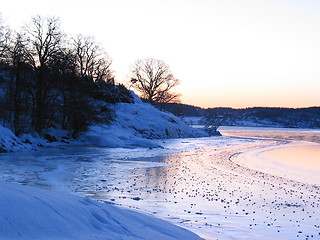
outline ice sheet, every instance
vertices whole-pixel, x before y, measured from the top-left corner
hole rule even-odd
[[[248,168],[286,178],[310,184],[319,185],[320,187],[320,145],[315,143],[299,142],[282,142],[284,143],[277,146],[269,146],[265,148],[247,152],[236,156],[231,160],[238,164],[239,164]]]
[[[48,148],[44,151],[32,152],[25,154],[18,153],[1,155],[0,160],[1,179],[63,191],[73,192],[79,195],[113,203],[117,205],[138,211],[150,213],[156,216],[187,228],[209,239],[294,239],[319,238],[320,194],[319,186],[295,181],[259,170],[234,162],[237,157],[256,150],[260,152],[267,147],[274,148],[281,146],[284,142],[280,141],[225,137],[211,137],[213,138],[156,140],[155,144],[160,144],[165,148],[153,149],[138,148],[132,149],[86,147],[60,148]]]

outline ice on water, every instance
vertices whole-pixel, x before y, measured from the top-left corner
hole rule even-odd
[[[207,238],[230,239],[302,239],[319,237],[320,195],[319,185],[310,184],[278,175],[237,162],[241,157],[254,152],[258,152],[265,148],[276,149],[286,145],[285,141],[264,140],[244,138],[222,137],[210,138],[154,140],[154,144],[160,144],[164,148],[135,148],[131,149],[95,147],[91,146],[86,147],[52,148],[36,152],[21,153],[5,154],[1,155],[1,179],[53,189],[58,191],[73,192],[79,195],[99,200],[107,201],[119,206],[150,214],[177,224]]]

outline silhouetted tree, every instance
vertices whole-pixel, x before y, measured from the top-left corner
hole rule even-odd
[[[145,99],[150,103],[155,102],[173,102],[179,100],[179,95],[174,93],[170,92],[171,88],[179,84],[179,80],[174,77],[170,70],[169,66],[163,61],[150,58],[138,60],[132,65],[131,70],[131,83],[135,89],[139,91],[141,97]]]
[[[7,67],[7,63],[6,54],[7,46],[9,39],[9,33],[8,29],[4,24],[0,14],[0,71],[5,71]],[[0,102],[0,116],[3,123],[7,121],[9,116],[8,117],[6,99],[1,97]],[[0,86],[3,88],[5,85],[5,79],[2,72],[0,76]]]
[[[86,37],[82,35],[79,35],[73,39],[73,46],[75,53],[76,59],[76,63],[78,74],[82,77],[90,78],[96,82],[102,81],[107,82],[114,84],[112,71],[110,70],[110,66],[112,61],[106,52],[102,48],[99,44],[94,41],[93,37]]]
[[[64,35],[60,29],[59,18],[43,18],[38,16],[33,18],[30,24],[24,27],[22,32],[11,39],[9,35],[5,35],[5,28],[0,27],[0,45],[1,49],[0,80],[0,119],[2,123],[14,130],[17,135],[21,133],[35,130],[40,133],[46,134],[44,130],[50,127],[61,127],[69,131],[74,138],[80,132],[86,130],[89,125],[95,123],[106,123],[112,119],[113,115],[109,103],[126,102],[133,102],[133,98],[130,92],[122,85],[115,85],[112,69],[110,69],[111,59],[92,38],[79,35],[69,46],[64,39]]]
[[[26,59],[26,41],[21,34],[18,33],[12,41],[9,51],[11,71],[11,80],[9,86],[8,96],[9,102],[12,107],[13,117],[13,127],[16,135],[19,135],[26,126],[28,121],[26,117],[23,120],[23,116],[30,116],[30,111],[27,110],[31,109],[27,107],[31,100],[29,84],[34,76],[32,72],[32,66],[29,65]]]
[[[3,59],[6,55],[8,48],[10,40],[11,31],[10,30],[7,26],[5,26],[2,20],[1,15],[0,16],[0,59],[1,61],[5,60]]]
[[[41,132],[42,128],[45,127],[45,122],[44,120],[49,107],[44,105],[47,101],[48,86],[47,84],[48,76],[48,70],[50,63],[52,63],[59,54],[61,52],[63,35],[60,29],[60,22],[58,18],[43,18],[39,16],[32,18],[32,23],[25,27],[26,33],[28,37],[29,43],[28,47],[27,56],[29,62],[33,67],[36,73],[34,88],[35,88],[35,99],[34,124],[36,132]]]

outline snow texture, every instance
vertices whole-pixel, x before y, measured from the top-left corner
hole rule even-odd
[[[139,98],[135,97],[135,104],[125,103],[118,103],[113,106],[117,116],[110,126],[102,125],[91,126],[88,132],[83,135],[81,139],[86,142],[91,143],[95,145],[107,147],[120,147],[124,148],[141,147],[153,148],[160,147],[148,139],[180,138],[199,137],[208,136],[205,132],[200,129],[196,129],[189,126],[183,121],[174,115],[170,113],[160,111],[151,105],[142,102]]]
[[[3,152],[19,151],[25,149],[26,147],[18,137],[16,137],[14,133],[10,130],[0,125],[0,153]]]
[[[159,219],[131,211],[117,208],[109,204],[102,203],[72,195],[39,189],[10,183],[0,182],[0,239],[6,239],[25,240],[48,239],[69,239],[76,240],[119,239],[134,240],[141,239],[166,240],[183,239],[196,240],[200,239],[198,236],[184,229]]]
[[[147,103],[143,103],[137,96],[133,94],[135,98],[135,103],[119,103],[112,105],[116,115],[115,119],[108,125],[104,124],[94,125],[90,126],[88,131],[82,134],[78,140],[68,141],[68,143],[77,144],[92,144],[98,146],[114,148],[133,148],[137,147],[152,148],[162,147],[154,143],[151,139],[178,138],[201,137],[208,136],[205,132],[200,129],[196,129],[189,126],[179,118],[172,114],[167,112],[162,112],[151,105]],[[30,149],[34,149],[40,146],[53,146],[66,143],[64,136],[69,135],[66,131],[55,129],[48,129],[45,134],[52,136],[58,142],[48,142],[46,139],[42,138],[36,133],[23,134],[19,138],[14,135],[14,133],[7,128],[0,126],[0,152],[13,152]]]
[[[55,139],[57,139],[57,142],[50,142],[45,139],[35,132],[31,133],[27,133],[23,134],[18,137],[8,128],[4,127],[0,125],[0,152],[17,152],[27,150],[34,150],[41,146],[55,146],[67,143],[62,137],[67,135],[66,131],[54,129],[48,129],[45,134],[49,134],[50,136],[54,136]]]
[[[187,239],[200,239],[197,235],[184,229],[167,222],[145,215],[131,211],[117,208],[109,204],[105,204],[76,196],[2,182],[0,182],[0,239],[33,239],[61,239],[85,240],[96,239],[123,239],[127,240],[144,239],[162,240]],[[99,125],[91,126],[89,130],[81,136],[80,141],[72,141],[73,144],[93,144],[99,146],[115,148],[131,148],[140,147],[155,148],[160,147],[153,139],[184,137],[194,137],[205,136],[204,132],[189,127],[177,117],[169,113],[161,112],[149,104],[143,103],[136,97],[134,104],[119,103],[113,106],[118,117],[109,125]],[[22,134],[19,138],[8,128],[0,126],[0,152],[15,152],[34,149],[40,146],[51,146],[65,144],[62,136],[68,134],[62,130],[50,129],[45,132],[58,142],[50,142],[35,133]]]

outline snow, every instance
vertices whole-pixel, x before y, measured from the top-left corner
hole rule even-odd
[[[36,132],[28,133],[23,134],[18,137],[8,128],[4,127],[0,125],[0,152],[16,152],[30,150],[36,150],[40,147],[47,146],[54,146],[65,145],[71,142],[64,138],[68,135],[67,131],[56,129],[51,129],[53,128],[47,129],[44,133],[44,135],[48,134],[56,139],[57,141],[51,142],[42,137]],[[74,140],[73,143],[75,144],[79,144],[79,141]]]
[[[1,239],[31,240],[42,239],[67,239],[78,240],[117,239],[136,240],[140,239],[167,240],[183,239],[196,240],[201,239],[191,232],[159,219],[143,214],[118,208],[106,203],[101,203],[88,199],[68,194],[64,194],[56,192],[9,183],[0,182],[0,233]]]
[[[264,157],[265,150],[280,149],[287,146],[287,141],[264,140],[248,138],[220,137],[209,137],[211,138],[163,139],[153,140],[154,144],[160,145],[164,148],[109,148],[90,146],[47,147],[39,151],[4,153],[0,155],[0,179],[43,188],[50,189],[53,195],[64,195],[64,198],[70,198],[66,194],[71,192],[83,197],[110,202],[116,206],[155,216],[187,229],[207,239],[217,239],[221,240],[242,239],[262,240],[269,239],[305,239],[312,236],[316,239],[319,235],[320,197],[319,186],[306,183],[308,179],[312,180],[312,176],[308,176],[309,172],[301,170],[300,174],[305,176],[300,182],[292,181],[288,167],[269,171],[261,161],[270,161],[260,158],[251,159],[253,163],[260,162],[260,168],[255,170],[253,165],[246,161],[238,162],[242,158],[254,152],[261,153]],[[286,176],[276,174],[283,172]],[[9,192],[3,189],[3,193]],[[52,197],[49,193],[48,198]]]
[[[116,115],[115,119],[109,124],[101,124],[91,125],[88,130],[84,133],[76,140],[65,140],[68,135],[66,131],[59,129],[49,129],[44,133],[54,137],[58,142],[49,142],[34,132],[26,134],[16,137],[12,131],[0,125],[0,149],[5,152],[12,152],[32,149],[36,149],[39,146],[54,146],[66,143],[85,145],[91,144],[102,147],[119,148],[134,148],[138,147],[149,148],[157,148],[162,146],[154,143],[152,139],[182,138],[197,137],[203,137],[208,135],[203,130],[192,128],[179,118],[172,114],[167,112],[163,112],[157,109],[150,104],[142,102],[134,93],[135,103],[119,103],[109,106],[115,111]]]
[[[301,170],[301,174],[305,173],[305,180],[294,181],[289,177],[290,171],[286,171],[287,176],[278,175],[263,166],[256,170],[245,160],[239,163],[242,157],[255,151],[263,154],[267,148],[271,150],[286,147],[287,141],[279,141],[236,137],[212,137],[208,138],[166,139],[149,140],[154,144],[163,148],[108,148],[86,145],[62,147],[47,147],[39,151],[4,153],[0,155],[0,180],[51,189],[52,195],[48,193],[49,205],[55,205],[49,200],[56,195],[71,199],[66,194],[71,192],[83,197],[110,202],[118,207],[130,209],[142,213],[146,213],[180,226],[208,239],[228,240],[233,239],[250,239],[254,240],[277,239],[313,239],[319,238],[320,194],[318,185],[305,183],[309,172]],[[95,219],[90,215],[80,219],[90,219],[85,223],[91,225]],[[68,217],[72,215],[72,207],[68,206],[65,214]],[[270,161],[255,157],[252,162]],[[87,227],[86,233],[93,227]],[[2,193],[11,192],[4,189]],[[57,211],[62,214],[65,210]],[[98,203],[109,206],[110,204]]]
[[[26,149],[26,147],[18,137],[16,137],[14,133],[10,130],[0,125],[0,152],[7,152],[14,151],[18,151]]]
[[[77,239],[81,240],[100,239],[149,239],[158,240],[191,239],[200,239],[196,234],[162,220],[147,215],[119,208],[106,203],[102,203],[66,193],[51,191],[4,182],[0,182],[0,239]],[[115,120],[109,125],[94,125],[77,140],[65,140],[68,133],[58,129],[49,129],[44,133],[52,136],[53,141],[48,141],[36,133],[27,133],[17,137],[10,129],[0,126],[0,152],[18,152],[1,155],[2,159],[0,166],[8,167],[3,165],[7,160],[14,158],[15,168],[1,173],[1,179],[9,180],[40,187],[55,186],[59,191],[69,189],[61,182],[72,171],[74,166],[78,167],[78,163],[68,164],[68,159],[63,163],[64,157],[58,151],[53,150],[56,155],[50,157],[44,147],[38,152],[24,150],[34,150],[41,146],[61,146],[52,149],[59,149],[63,151],[69,142],[68,149],[72,149],[78,145],[83,146],[92,144],[96,146],[114,148],[121,148],[122,153],[126,154],[125,148],[140,152],[145,150],[140,148],[155,148],[162,149],[161,145],[151,139],[206,136],[204,132],[190,128],[178,118],[171,114],[162,112],[156,109],[149,104],[143,103],[135,96],[135,104],[119,103],[113,106],[117,115]],[[44,173],[47,182],[35,184],[34,178],[42,179]],[[89,154],[85,151],[83,155],[73,155],[73,157],[83,157]],[[167,164],[153,163],[154,167],[164,166]],[[135,162],[143,166],[145,162]],[[135,197],[134,200],[140,200],[139,196]],[[22,178],[17,180],[17,174]],[[150,164],[144,167],[150,168]]]
[[[24,134],[18,138],[7,128],[0,126],[0,150],[13,153],[0,153],[0,239],[113,239],[200,239],[198,236],[175,225],[185,228],[209,239],[229,240],[234,239],[315,239],[320,236],[319,224],[320,206],[319,172],[309,171],[299,168],[299,179],[296,169],[290,168],[283,162],[272,159],[266,152],[280,154],[278,150],[288,146],[289,141],[264,139],[260,138],[223,136],[209,138],[199,129],[190,128],[178,118],[168,113],[161,112],[151,106],[136,99],[136,104],[119,103],[113,106],[118,116],[110,125],[94,125],[76,141],[61,146],[65,132],[55,129],[50,129],[46,132],[61,142],[50,143],[34,133]],[[45,147],[38,151],[19,151],[32,149],[40,145]],[[169,221],[176,225],[151,217],[150,215]],[[280,131],[282,135],[291,134],[287,131]],[[319,145],[312,145],[312,149],[319,149]],[[13,184],[8,182],[19,183],[30,187]]]
[[[208,135],[200,129],[196,129],[189,126],[179,118],[170,113],[160,111],[148,103],[144,103],[136,97],[135,100],[135,104],[125,103],[118,103],[113,106],[117,116],[113,122],[109,125],[99,125],[91,126],[87,132],[81,137],[81,140],[98,146],[111,147],[118,147],[126,148],[139,147],[154,148],[162,146],[160,145],[156,145],[151,139],[179,138],[196,137],[202,137]]]

